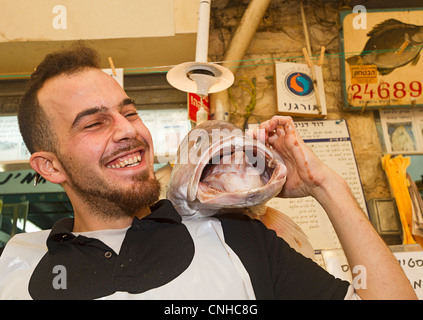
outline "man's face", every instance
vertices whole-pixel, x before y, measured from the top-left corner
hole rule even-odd
[[[115,80],[100,70],[90,68],[71,75],[61,75],[47,81],[39,92],[38,97],[39,102],[46,112],[57,135],[58,141],[57,156],[66,174],[66,181],[62,184],[66,191],[70,190],[78,195],[85,203],[98,206],[105,205],[100,211],[113,211],[110,205],[110,201],[115,204],[128,215],[132,214],[141,207],[148,206],[158,199],[159,191],[159,184],[155,178],[153,169],[154,157],[152,139],[150,133],[139,117],[133,102]]]

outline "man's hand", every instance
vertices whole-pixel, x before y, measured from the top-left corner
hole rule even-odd
[[[367,278],[367,288],[358,289],[357,292],[362,299],[415,299],[416,296],[407,278],[393,255],[374,229],[369,220],[357,203],[345,180],[324,164],[317,157],[305,144],[296,131],[291,117],[275,116],[273,118],[260,124],[258,131],[249,133],[272,148],[282,157],[288,170],[287,179],[280,196],[291,197],[313,196],[320,204],[327,214],[338,236],[351,268],[358,265],[365,267]]]
[[[321,186],[325,179],[328,179],[336,174],[323,163],[311,150],[304,142],[296,131],[295,126],[291,117],[283,116],[274,116],[271,119],[260,124],[258,131],[251,132],[254,137],[274,149],[280,155],[286,166],[288,171],[287,180],[279,196],[284,197],[302,197],[311,195],[315,196],[316,189]]]

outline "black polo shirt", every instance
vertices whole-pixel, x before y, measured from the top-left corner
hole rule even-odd
[[[0,299],[21,298],[44,299],[71,299],[128,298],[134,299],[177,298],[200,299],[217,297],[243,299],[344,299],[350,283],[335,278],[311,260],[303,257],[290,247],[272,231],[267,229],[261,222],[239,214],[228,214],[202,219],[182,219],[168,200],[161,200],[151,208],[153,213],[142,219],[135,218],[126,232],[118,254],[100,240],[72,234],[73,219],[62,220],[55,224],[51,232],[21,234],[11,239],[0,259]]]

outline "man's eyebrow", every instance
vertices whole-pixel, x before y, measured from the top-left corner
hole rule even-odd
[[[101,112],[106,112],[107,110],[108,109],[104,106],[98,106],[96,107],[90,108],[80,112],[81,113],[78,113],[73,122],[71,126],[73,129],[81,120],[81,119],[87,116],[95,114]]]
[[[127,105],[130,105],[131,104],[135,105],[135,103],[134,99],[128,98],[127,98],[123,100],[118,106],[121,108]]]
[[[81,119],[87,116],[95,114],[101,112],[105,112],[109,109],[108,108],[104,106],[95,106],[97,107],[90,108],[85,110],[78,113],[73,122],[71,126],[73,129],[81,120]],[[135,102],[134,100],[130,98],[126,98],[120,103],[119,103],[118,107],[121,108],[127,105],[134,104],[135,106]]]

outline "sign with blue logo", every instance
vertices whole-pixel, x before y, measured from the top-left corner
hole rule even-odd
[[[316,106],[316,96],[310,69],[307,64],[291,63],[275,63],[275,72],[278,113],[283,114],[297,116],[306,116],[319,117],[323,118],[327,115],[326,108],[326,104],[324,91],[322,71],[321,67],[314,66],[317,79],[317,86],[318,87],[322,113],[321,114]]]
[[[306,74],[301,72],[293,72],[287,76],[285,83],[286,86],[289,91],[296,96],[305,97],[313,93],[314,90],[313,85],[312,79]]]

